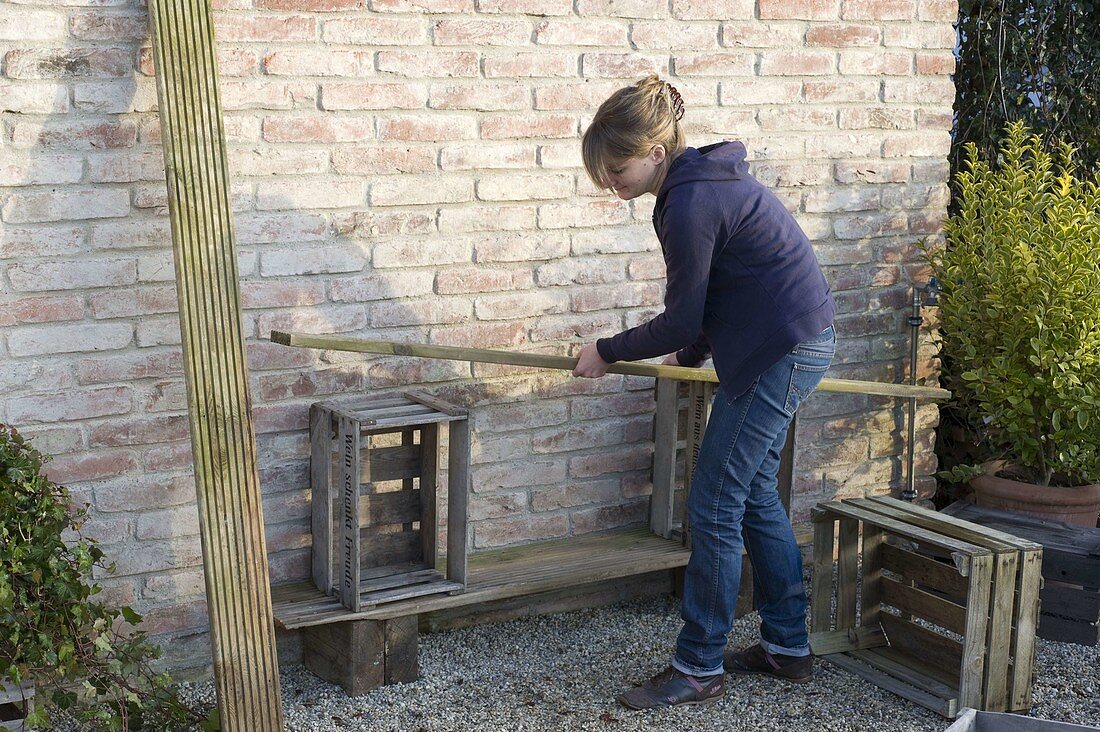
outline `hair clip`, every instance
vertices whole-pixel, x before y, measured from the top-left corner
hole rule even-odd
[[[668,90],[675,118],[678,121],[683,117],[685,110],[683,101],[681,96],[675,87],[668,82],[665,82]]]

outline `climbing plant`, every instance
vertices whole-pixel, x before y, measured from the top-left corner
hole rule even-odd
[[[24,680],[33,682],[48,705],[38,705],[26,721],[30,729],[49,728],[50,709],[61,710],[96,730],[180,730],[217,727],[215,722],[195,713],[177,697],[168,674],[155,671],[150,664],[161,652],[138,627],[142,617],[128,607],[114,607],[96,598],[102,588],[93,578],[93,570],[113,572],[96,540],[79,535],[87,514],[84,508],[73,509],[69,490],[47,478],[42,469],[46,458],[14,429],[0,423],[0,680],[16,685]]]
[[[995,160],[1009,123],[1021,120],[1039,135],[1046,149],[1056,153],[1060,140],[1075,146],[1078,168],[1088,175],[1100,165],[1100,31],[1100,3],[1089,0],[960,0],[959,9],[956,84],[956,125],[951,155],[953,174],[965,168],[966,146],[973,143],[982,159]]]

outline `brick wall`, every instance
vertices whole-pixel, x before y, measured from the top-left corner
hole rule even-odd
[[[840,305],[837,376],[895,381],[905,378],[909,284],[921,272],[913,243],[937,237],[945,210],[956,1],[940,0],[221,0],[216,15],[225,119],[235,180],[233,194],[266,523],[274,580],[308,576],[309,538],[307,411],[312,400],[418,384],[475,407],[473,549],[579,533],[645,519],[651,450],[651,382],[614,376],[595,381],[501,367],[290,350],[263,342],[271,328],[558,353],[642,321],[661,309],[663,266],[649,220],[653,198],[626,204],[594,190],[581,169],[578,139],[597,104],[613,90],[653,71],[673,80],[687,102],[686,128],[692,145],[736,137],[747,142],[754,174],[778,193],[811,235]],[[0,419],[26,430],[53,459],[49,472],[91,505],[90,531],[120,567],[105,583],[110,598],[136,605],[182,667],[207,664],[202,576],[153,72],[143,4],[137,0],[20,0],[0,6],[0,390]],[[818,395],[805,406],[797,468],[795,518],[803,521],[815,501],[901,485],[902,405],[863,396]],[[934,406],[920,409],[920,486],[931,489]],[[926,343],[920,373],[932,374]]]

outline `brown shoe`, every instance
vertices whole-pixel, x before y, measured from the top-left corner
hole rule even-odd
[[[768,675],[796,683],[806,683],[813,679],[813,665],[812,656],[793,656],[770,653],[759,644],[737,651],[728,651],[724,654],[723,665],[727,672],[740,675],[759,674]]]
[[[684,705],[700,705],[712,703],[719,700],[724,694],[725,687],[724,674],[718,674],[711,679],[704,680],[685,674],[671,666],[642,684],[619,695],[617,699],[624,707],[635,710],[679,706]]]

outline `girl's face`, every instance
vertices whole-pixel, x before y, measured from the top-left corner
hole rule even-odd
[[[666,155],[662,145],[655,145],[647,155],[629,158],[614,162],[609,169],[611,187],[621,200],[630,200],[646,193],[657,194],[666,172],[663,165]]]

